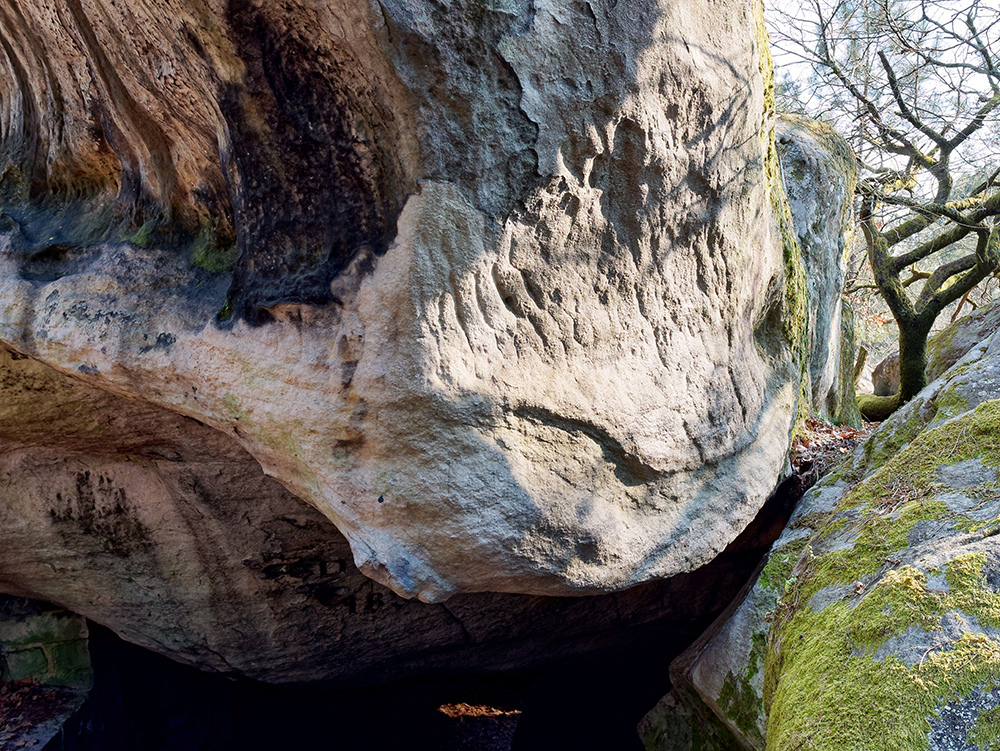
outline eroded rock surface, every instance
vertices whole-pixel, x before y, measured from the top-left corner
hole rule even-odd
[[[941,751],[957,748],[984,748],[995,742],[1000,714],[1000,560],[995,539],[1000,529],[1000,500],[996,493],[1000,457],[1000,336],[993,333],[882,425],[842,468],[806,495],[751,589],[687,652],[670,666],[674,693],[646,718],[641,729],[649,749],[792,749],[807,746],[818,751],[865,746],[878,738],[878,748]]]
[[[228,435],[170,411],[95,388],[28,358],[5,351],[0,354],[0,591],[56,602],[114,630],[129,641],[201,669],[276,683],[338,685],[396,679],[422,671],[525,668],[562,657],[621,644],[650,629],[686,631],[723,608],[744,580],[747,563],[765,552],[758,531],[714,561],[708,569],[602,596],[557,598],[491,593],[458,595],[439,605],[404,599],[363,575],[353,563],[349,543],[326,517],[263,474],[255,460]]]
[[[439,602],[459,592],[599,593],[694,569],[712,559],[745,526],[774,487],[785,458],[799,383],[793,347],[802,332],[795,252],[782,248],[774,158],[760,15],[748,2],[459,3],[390,0],[377,4],[233,0],[229,2],[71,0],[62,4],[25,0],[0,12],[0,49],[10,74],[1,84],[5,214],[0,259],[0,337],[14,349],[112,394],[141,399],[233,437],[266,472],[337,524],[362,572],[404,596]],[[62,497],[100,492],[102,476],[157,488],[183,483],[189,471],[140,473],[122,461],[91,465],[67,455],[65,442],[45,441],[46,449],[5,455],[14,474],[60,477]],[[143,541],[141,526],[118,529],[133,558],[162,555]],[[252,519],[262,501],[248,488],[240,494]],[[205,538],[195,534],[182,543],[203,548]],[[198,526],[178,516],[178,531]]]
[[[851,231],[853,194],[857,175],[857,164],[849,145],[828,125],[791,115],[782,115],[778,120],[776,138],[783,180],[791,211],[793,225],[801,251],[809,292],[809,322],[810,352],[808,369],[810,381],[810,407],[816,415],[831,420],[841,418],[854,399],[853,389],[845,390],[841,378],[842,324],[842,295],[846,265],[847,239]]]

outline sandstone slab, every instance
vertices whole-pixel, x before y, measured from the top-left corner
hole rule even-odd
[[[853,389],[846,391],[841,380],[842,321],[842,295],[847,253],[853,218],[852,204],[857,173],[857,165],[851,147],[833,129],[822,123],[791,115],[783,115],[777,120],[776,139],[784,184],[791,212],[792,222],[801,252],[809,291],[808,324],[810,343],[808,370],[810,385],[810,407],[816,415],[829,420],[837,419],[845,409],[845,402],[854,400]]]
[[[176,413],[93,387],[31,359],[5,351],[0,354],[0,592],[55,602],[111,629],[129,641],[207,671],[283,684],[340,685],[393,680],[424,671],[522,669],[586,651],[609,649],[657,629],[688,630],[724,607],[745,578],[746,563],[765,552],[752,529],[749,541],[721,556],[705,570],[598,597],[554,597],[488,593],[455,595],[447,603],[431,604],[405,599],[365,576],[354,564],[348,541],[325,516],[264,474],[255,460],[230,436]],[[48,665],[44,650],[21,638],[10,651]],[[0,641],[12,644],[15,636],[0,628]]]
[[[692,717],[708,717],[717,735],[698,748],[793,749],[837,749],[868,746],[877,737],[879,749],[923,749],[984,748],[995,741],[1000,704],[1000,566],[995,539],[1000,527],[1000,503],[996,491],[1000,461],[1000,338],[993,332],[891,418],[835,473],[806,495],[757,579],[703,637],[670,667],[674,693],[647,718],[642,729],[649,749],[691,749]],[[665,732],[678,723],[687,733]]]

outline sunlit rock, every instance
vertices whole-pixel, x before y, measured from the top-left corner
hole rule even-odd
[[[451,3],[313,3],[72,0],[62,5],[28,1],[0,13],[3,58],[11,74],[1,84],[5,209],[1,277],[0,336],[10,347],[111,393],[146,401],[230,435],[274,478],[337,524],[362,572],[405,596],[440,602],[458,592],[599,593],[693,569],[712,559],[749,521],[774,487],[785,459],[798,386],[794,252],[783,257],[759,15],[748,3]]]

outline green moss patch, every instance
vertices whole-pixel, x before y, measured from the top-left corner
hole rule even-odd
[[[159,226],[160,222],[158,218],[150,218],[144,222],[130,234],[123,234],[122,240],[136,246],[144,248],[148,246],[154,231]]]
[[[927,749],[930,722],[940,707],[967,697],[975,690],[990,691],[1000,686],[1000,643],[983,634],[966,633],[929,651],[918,664],[908,665],[893,653],[879,659],[875,654],[889,640],[915,628],[928,632],[936,631],[946,613],[975,618],[981,626],[1000,627],[1000,593],[990,590],[984,575],[987,558],[983,553],[964,554],[946,564],[944,572],[949,591],[928,590],[926,574],[912,565],[893,569],[891,554],[906,547],[907,533],[921,520],[948,517],[946,506],[930,498],[910,500],[882,516],[873,504],[858,519],[853,546],[803,560],[805,567],[798,577],[789,577],[774,615],[766,655],[764,703],[768,714],[768,751],[807,748],[811,751],[841,751],[871,749],[871,738],[878,738],[880,751]],[[863,586],[816,612],[807,603],[821,589],[874,574],[889,567],[887,573],[867,589]],[[733,710],[747,705],[734,682]],[[790,571],[775,564],[772,576]]]
[[[927,747],[931,719],[940,707],[970,695],[976,689],[988,691],[1000,686],[1000,644],[986,635],[969,633],[928,653],[918,664],[909,666],[893,654],[877,660],[874,652],[890,638],[914,627],[933,631],[943,614],[974,602],[978,608],[985,593],[976,561],[959,558],[948,565],[955,568],[947,594],[927,590],[925,574],[909,566],[890,572],[860,600],[853,598],[836,602],[817,613],[803,606],[773,628],[766,660],[771,689],[768,706],[768,750],[777,751],[806,748],[812,751],[868,751],[874,747],[886,751],[914,751]]]
[[[816,557],[803,596],[808,598],[824,587],[852,582],[874,574],[897,561],[893,556],[908,546],[908,534],[918,522],[940,519],[948,515],[948,508],[941,502],[919,500],[909,502],[890,514],[881,517],[877,513],[865,518],[855,529],[857,536],[851,546]]]
[[[862,394],[857,396],[857,401],[860,414],[867,420],[873,422],[880,422],[887,419],[898,410],[901,405],[898,394],[890,396],[879,396],[866,394]]]
[[[933,474],[939,467],[977,458],[986,466],[1000,467],[1000,399],[981,403],[975,410],[914,436],[907,447],[897,453],[874,473],[853,488],[841,502],[844,507],[865,503],[878,503],[900,492],[900,486],[907,485],[915,492],[932,488],[934,484]],[[882,453],[876,449],[872,458],[873,464]],[[901,439],[910,429],[903,425]],[[890,446],[897,443],[894,435],[889,440]]]
[[[868,441],[865,447],[865,455],[868,466],[881,466],[889,460],[898,452],[900,448],[910,442],[922,431],[926,424],[922,411],[924,400],[918,396],[902,410],[895,412],[889,423],[880,431],[878,439]],[[859,396],[859,400],[870,398],[867,396]],[[871,397],[881,399],[887,397]]]
[[[777,550],[772,550],[767,561],[758,578],[757,584],[762,587],[781,592],[790,578],[793,569],[808,541],[808,537],[802,537]]]
[[[1000,707],[996,707],[981,714],[968,736],[968,742],[975,744],[982,751],[995,751],[1000,748]]]
[[[213,274],[231,273],[235,265],[237,247],[234,243],[225,243],[220,240],[213,231],[210,225],[205,225],[195,239],[191,247],[190,256],[191,263]]]
[[[944,577],[948,589],[928,589],[928,574],[912,561],[911,540],[916,525],[942,539],[974,530],[985,536],[1000,532],[1000,519],[978,521],[948,508],[941,493],[954,490],[943,483],[939,468],[973,460],[986,467],[1000,467],[1000,400],[988,401],[969,411],[965,398],[952,387],[900,414],[875,437],[855,464],[842,473],[866,476],[845,493],[832,511],[804,515],[797,525],[814,530],[812,535],[773,551],[758,580],[758,597],[769,591],[777,603],[764,619],[770,622],[765,650],[751,658],[745,677],[730,675],[719,701],[731,721],[751,738],[760,704],[749,694],[760,656],[764,661],[763,707],[767,713],[767,751],[871,751],[915,751],[928,748],[933,723],[945,708],[1000,688],[1000,640],[969,629],[957,637],[941,623],[974,622],[985,628],[1000,629],[1000,593],[993,590],[985,574],[994,560],[980,551],[958,554],[933,574]],[[1000,710],[984,711],[968,739],[982,750],[999,749]],[[990,480],[960,490],[969,497],[995,503],[997,482]],[[823,607],[809,604],[821,590]]]
[[[1000,628],[1000,594],[991,591],[987,588],[984,575],[986,556],[980,553],[964,555],[954,559],[949,563],[945,574],[950,594],[949,599],[955,609],[976,618],[981,626]]]
[[[901,634],[912,626],[917,626],[928,632],[936,628],[943,614],[944,600],[943,594],[926,590],[926,574],[910,566],[905,566],[899,569],[891,570],[873,587],[869,593],[858,601],[853,613],[853,623],[847,635],[855,644],[869,652],[876,650],[890,638]]]
[[[727,718],[748,738],[755,739],[759,744],[764,742],[757,723],[760,716],[761,702],[756,690],[746,679],[737,679],[730,673],[725,680],[717,701]]]
[[[940,418],[947,419],[957,416],[968,410],[969,404],[968,399],[960,394],[953,385],[945,389],[936,395],[934,399],[935,412],[934,419]]]

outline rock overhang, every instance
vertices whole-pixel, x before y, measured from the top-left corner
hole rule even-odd
[[[267,472],[332,519],[349,539],[361,569],[403,595],[436,602],[458,592],[597,593],[692,569],[712,558],[741,530],[774,487],[785,459],[799,386],[780,299],[787,274],[765,164],[770,136],[753,11],[742,3],[688,7],[650,2],[642,24],[620,7],[536,2],[529,26],[500,9],[484,19],[465,6],[443,20],[433,4],[388,3],[380,14],[355,5],[232,4],[225,14],[181,5],[175,21],[151,18],[162,5],[149,0],[120,18],[102,4],[71,3],[67,13],[31,12],[23,29],[5,22],[9,58],[26,70],[9,96],[56,96],[29,35],[67,37],[72,76],[61,83],[64,108],[93,125],[87,95],[102,114],[101,169],[80,167],[91,200],[105,199],[143,222],[127,237],[63,238],[40,247],[39,225],[10,226],[3,261],[2,338],[12,347],[100,388],[148,400],[236,436]],[[144,62],[94,20],[97,6],[136,38],[157,39],[165,52]],[[52,146],[54,114],[37,105],[17,133]],[[203,240],[202,268],[192,264],[170,221]],[[469,163],[496,164],[496,153],[514,153],[510,181]],[[486,63],[462,57],[471,29],[480,29]],[[237,243],[232,274],[205,260]],[[475,94],[466,109],[428,75]],[[81,151],[83,126],[65,132],[66,159]],[[462,27],[435,48],[430,42],[441,24]],[[554,60],[546,44],[554,35],[572,57]],[[342,199],[346,191],[375,198],[361,207]],[[311,58],[296,46],[305,38],[318,47]],[[492,123],[495,143],[482,139],[482,123]],[[54,161],[43,159],[54,196]],[[320,94],[344,108],[323,108]]]

